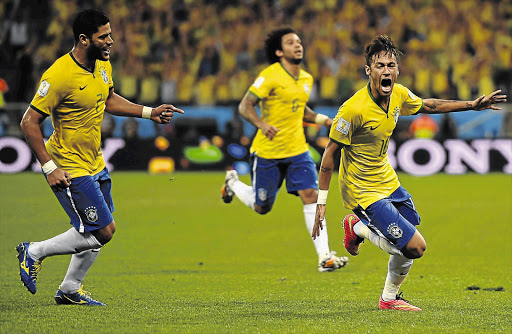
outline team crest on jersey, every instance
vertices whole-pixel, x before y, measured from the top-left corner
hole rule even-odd
[[[47,94],[49,89],[50,85],[47,81],[43,80],[41,83],[39,88],[37,92],[42,97],[46,97]]]
[[[392,224],[387,227],[387,232],[392,236],[397,239],[401,237],[402,237],[403,233],[402,229],[395,223]]]
[[[92,206],[88,207],[87,207],[85,211],[86,218],[91,222],[96,222],[98,219],[97,211],[96,207]]]
[[[259,188],[258,191],[258,197],[261,201],[265,201],[267,198],[267,191],[263,188]]]
[[[310,86],[308,84],[304,84],[304,89],[307,94],[310,94]]]
[[[347,135],[349,132],[349,128],[350,130],[351,123],[341,118],[340,117],[336,126],[336,130],[340,132],[345,135]]]
[[[109,80],[108,77],[106,70],[103,68],[101,71],[101,75],[104,81],[104,83],[106,83],[107,84]]]

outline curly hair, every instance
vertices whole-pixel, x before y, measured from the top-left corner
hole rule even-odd
[[[366,65],[370,66],[372,61],[373,56],[378,54],[383,51],[390,53],[395,56],[398,62],[400,56],[402,53],[395,45],[389,36],[385,35],[378,36],[371,42],[365,47],[365,53]]]
[[[279,57],[276,54],[277,49],[282,51],[282,37],[287,34],[292,33],[297,33],[293,29],[289,28],[283,28],[272,31],[268,34],[265,43],[265,52],[269,65],[280,61]]]
[[[90,38],[91,38],[94,33],[98,32],[99,28],[100,27],[106,24],[110,21],[108,17],[102,12],[98,10],[93,9],[89,9],[81,12],[77,15],[73,23],[73,31],[75,42],[76,44],[79,40],[80,34],[84,34]]]

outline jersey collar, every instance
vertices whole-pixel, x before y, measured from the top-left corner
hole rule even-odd
[[[298,80],[300,76],[300,69],[299,72],[298,77],[296,78],[290,73],[285,69],[281,62],[279,62],[279,64],[284,71],[291,77],[296,81],[298,81]]]
[[[375,104],[387,114],[388,114],[388,110],[384,109],[379,103],[378,104],[371,92],[371,88],[370,81],[368,81],[367,88],[368,93],[371,98]],[[390,102],[388,104],[388,109],[391,102],[391,95],[390,97]]]
[[[94,72],[94,70],[92,71],[88,69],[79,63],[73,55],[71,51],[70,50],[69,54],[74,62],[81,68],[93,74]]]

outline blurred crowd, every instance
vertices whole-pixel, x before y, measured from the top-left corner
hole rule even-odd
[[[310,102],[324,104],[340,104],[366,83],[363,52],[365,44],[378,34],[388,34],[402,51],[399,82],[407,86],[420,96],[468,100],[500,88],[510,94],[512,82],[512,1],[460,0],[261,0],[52,0],[9,0],[0,2],[1,32],[0,76],[8,82],[9,90],[4,94],[7,101],[30,102],[40,76],[57,57],[70,51],[73,45],[71,23],[77,11],[92,7],[102,9],[110,18],[115,43],[111,59],[114,69],[115,90],[130,100],[149,105],[168,102],[180,105],[223,105],[236,103],[241,99],[259,71],[266,66],[263,44],[266,34],[277,27],[290,26],[301,35],[306,51],[304,67],[316,79]]]

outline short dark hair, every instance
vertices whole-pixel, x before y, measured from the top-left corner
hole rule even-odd
[[[87,9],[77,14],[77,15],[73,23],[73,31],[75,43],[79,41],[80,34],[84,34],[90,38],[91,38],[94,33],[98,32],[99,28],[100,27],[106,24],[110,21],[108,17],[102,12],[98,10],[94,9]]]
[[[278,29],[277,29],[269,33],[265,41],[265,52],[267,60],[270,64],[281,61],[276,54],[277,49],[282,51],[282,37],[287,34],[292,33],[297,33],[292,29],[287,27]]]
[[[389,36],[385,35],[378,36],[371,42],[365,47],[365,53],[366,65],[371,66],[373,56],[378,54],[383,51],[390,53],[396,57],[397,61],[402,53],[395,45]]]

